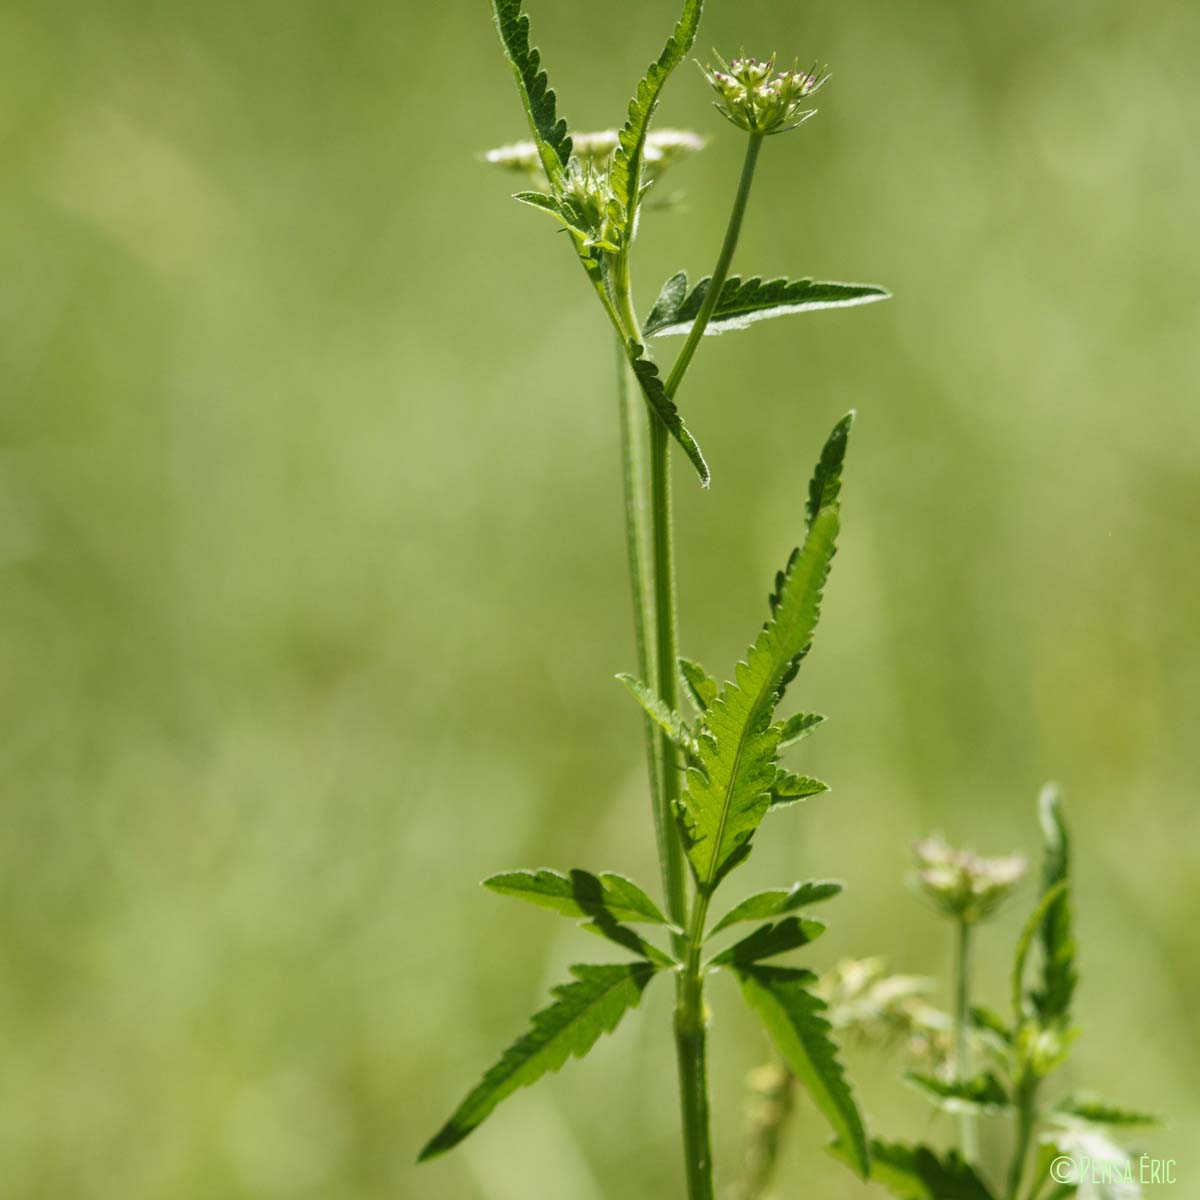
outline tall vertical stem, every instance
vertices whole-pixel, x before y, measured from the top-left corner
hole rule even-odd
[[[955,1045],[955,1076],[958,1082],[965,1082],[971,1074],[969,997],[970,991],[971,957],[971,924],[964,919],[959,919],[956,964]],[[961,1153],[968,1163],[973,1163],[977,1157],[977,1140],[974,1114],[962,1111],[959,1121]]]

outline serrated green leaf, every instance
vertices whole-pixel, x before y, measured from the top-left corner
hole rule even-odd
[[[662,699],[653,693],[645,683],[628,674],[619,674],[616,678],[625,685],[654,723],[681,749],[693,760],[699,755],[696,740],[690,728],[679,713],[669,708]]]
[[[795,744],[817,729],[826,719],[823,715],[815,713],[797,713],[782,722],[778,747],[781,751]]]
[[[659,967],[669,968],[677,965],[677,960],[644,938],[632,929],[613,920],[609,917],[603,916],[582,924],[581,928],[585,931],[605,939],[643,958]]]
[[[1072,915],[1069,890],[1065,889],[1049,907],[1039,928],[1039,938],[1042,950],[1042,985],[1031,993],[1032,1005],[1043,1023],[1067,1022],[1077,979]],[[1068,881],[1070,861],[1069,838],[1062,818],[1058,788],[1049,784],[1039,796],[1039,817],[1043,832],[1045,851],[1043,874],[1043,890]]]
[[[909,1070],[904,1073],[905,1079],[941,1108],[949,1112],[994,1113],[1003,1111],[1010,1107],[1010,1099],[1004,1086],[992,1072],[983,1072],[967,1080],[959,1081],[948,1081],[917,1071]]]
[[[631,340],[628,347],[632,367],[642,392],[650,407],[683,449],[695,468],[704,487],[708,486],[711,479],[709,469],[699,446],[685,425],[673,400],[667,394],[655,363],[646,357],[644,346]]]
[[[590,240],[590,234],[577,213],[567,204],[549,195],[534,191],[524,191],[513,194],[513,199],[523,204],[545,212],[556,220],[573,234],[582,239]]]
[[[583,1058],[602,1034],[613,1031],[626,1011],[636,1006],[657,968],[646,962],[628,964],[571,966],[571,971],[577,980],[553,988],[554,1003],[532,1016],[532,1028],[512,1044],[461,1104],[447,1123],[422,1150],[418,1161],[424,1161],[448,1151],[475,1129],[503,1099],[549,1072],[557,1071],[571,1056]]]
[[[507,57],[514,75],[538,153],[547,177],[557,192],[562,190],[567,165],[571,158],[572,144],[565,121],[557,117],[555,92],[549,88],[546,74],[541,68],[539,51],[530,46],[529,19],[522,11],[522,0],[492,0],[493,15]]]
[[[1024,979],[1027,960],[1035,938],[1048,912],[1067,888],[1067,880],[1060,880],[1044,892],[1027,921],[1017,941],[1012,978],[1012,997],[1015,1023],[1019,1026],[1025,1018],[1024,1003]]]
[[[782,687],[810,646],[819,616],[821,596],[835,550],[838,527],[837,503],[825,508],[812,525],[801,554],[792,561],[777,610],[735,672],[735,681],[726,684],[705,711],[701,724],[705,735],[698,738],[701,767],[688,770],[688,785],[679,807],[689,859],[701,890],[708,895],[731,866],[732,856],[749,840],[768,809],[779,773],[775,763],[781,727],[770,724]]]
[[[871,1164],[871,1178],[883,1186],[900,1200],[994,1200],[988,1188],[970,1166],[953,1149],[943,1156],[924,1146],[913,1146],[873,1139],[870,1144]],[[836,1156],[847,1162],[846,1147],[840,1142],[829,1147]]]
[[[838,1056],[837,1046],[830,1037],[831,1026],[824,1015],[827,1005],[807,989],[817,978],[809,971],[774,967],[752,966],[737,969],[743,993],[750,1008],[758,1015],[780,1055],[829,1122],[840,1142],[846,1147],[845,1161],[864,1179],[870,1171],[869,1151],[862,1120]]]
[[[822,508],[836,501],[840,495],[843,471],[850,433],[856,416],[855,410],[851,410],[836,423],[825,443],[809,484],[806,506],[806,520],[810,526]]]
[[[698,711],[703,712],[718,694],[719,688],[717,682],[698,664],[682,657],[677,660],[683,682],[690,698]]]
[[[738,969],[751,963],[778,955],[807,945],[825,932],[826,926],[820,922],[790,916],[778,922],[764,925],[715,956],[709,962],[709,966],[730,966]]]
[[[629,105],[627,120],[620,132],[610,171],[610,183],[615,198],[622,206],[627,217],[627,236],[632,234],[637,208],[642,196],[646,141],[650,125],[666,82],[693,45],[701,16],[703,0],[685,0],[680,18],[658,59],[648,69]]]
[[[828,784],[816,778],[797,775],[779,768],[771,786],[770,803],[769,807],[773,811],[830,790]]]
[[[607,872],[595,875],[577,868],[566,875],[547,869],[503,872],[483,881],[484,886],[499,894],[515,897],[570,917],[600,918],[605,917],[619,922],[648,923],[667,925],[671,924],[646,893],[634,882],[618,874]]]
[[[1124,1127],[1160,1125],[1164,1122],[1161,1116],[1143,1111],[1125,1108],[1111,1103],[1091,1093],[1071,1093],[1052,1107],[1054,1114],[1078,1119],[1093,1124]]]
[[[754,920],[761,920],[790,913],[809,905],[829,899],[843,890],[843,884],[831,880],[796,882],[790,888],[766,890],[755,894],[740,902],[727,912],[710,930],[707,937],[711,937],[737,923]]]
[[[756,276],[744,280],[735,275],[727,278],[704,334],[712,335],[745,328],[756,322],[780,316],[824,309],[862,305],[889,298],[889,292],[875,285],[820,282],[809,279],[789,280],[782,277],[766,281]],[[646,336],[668,336],[688,333],[701,309],[711,280],[705,277],[688,293],[686,273],[680,272],[667,281],[647,320],[644,330]]]

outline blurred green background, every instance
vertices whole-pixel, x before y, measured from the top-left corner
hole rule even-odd
[[[608,338],[568,248],[475,154],[523,134],[520,110],[484,3],[17,0],[0,8],[0,669],[4,814],[0,853],[0,1193],[17,1198],[435,1197],[444,1200],[680,1195],[666,987],[587,1060],[509,1103],[457,1153],[417,1171],[416,1150],[575,957],[606,953],[563,921],[484,894],[475,881],[512,865],[612,868],[655,881],[637,711],[612,676],[633,666]],[[773,323],[706,343],[682,404],[715,469],[709,495],[677,470],[683,649],[726,673],[761,619],[771,575],[799,533],[806,471],[835,417],[859,408],[840,553],[822,628],[794,701],[832,716],[803,761],[835,791],[774,820],[730,894],[819,874],[848,881],[810,963],[885,952],[896,969],[946,976],[950,944],[904,883],[912,838],[935,827],[988,853],[1037,848],[1034,796],[1044,777],[1061,780],[1076,834],[1084,1028],[1067,1079],[1176,1119],[1145,1144],[1181,1164],[1173,1196],[1198,1196],[1200,856],[1196,517],[1200,503],[1200,309],[1199,8],[1193,3],[712,0],[698,46],[817,56],[835,71],[816,122],[768,147],[737,263],[740,270],[886,282],[891,303]],[[676,16],[670,2],[534,0],[535,33],[575,127],[611,126]],[[672,270],[705,271],[714,257],[742,150],[691,67],[680,71],[660,118],[713,136],[707,152],[674,172],[689,209],[645,218],[638,276],[643,309]],[[721,1180],[737,1175],[744,1076],[765,1048],[727,983],[713,987],[716,1144]],[[849,1053],[863,1105],[880,1131],[948,1138],[877,1054]],[[823,1123],[805,1106],[786,1155],[781,1195],[871,1195],[822,1155]],[[980,994],[1002,1004],[1010,943],[1030,902],[1030,889],[983,938]]]

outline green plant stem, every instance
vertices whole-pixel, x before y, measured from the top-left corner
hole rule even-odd
[[[1017,1200],[1034,1129],[1037,1122],[1037,1091],[1038,1083],[1036,1077],[1026,1068],[1018,1084],[1016,1092],[1017,1118],[1016,1138],[1010,1167],[1006,1194],[1007,1200]]]
[[[721,250],[700,310],[664,385],[668,396],[674,397],[704,334],[726,280],[740,234],[740,230],[747,206],[763,138],[761,134],[749,135],[738,187]]]
[[[971,966],[971,924],[964,919],[960,919],[958,926],[957,948],[955,969],[956,979],[955,1034],[955,1076],[960,1083],[970,1079],[971,1072],[969,1003]],[[977,1132],[973,1113],[962,1112],[959,1119],[961,1153],[968,1163],[975,1163],[977,1156]]]
[[[703,977],[689,962],[679,979],[675,1020],[675,1034],[678,1068],[688,1200],[714,1200],[706,1062],[706,1019],[703,995]]]
[[[645,502],[645,476],[644,449],[639,434],[644,406],[630,385],[627,353],[619,332],[616,338],[616,364],[621,443],[624,518],[628,567],[632,593],[637,661],[639,678],[653,684],[655,667],[650,641],[653,623],[652,598],[648,587],[647,518]],[[678,843],[678,837],[662,802],[663,765],[657,742],[657,729],[648,716],[643,724],[656,839],[664,892],[669,898],[676,889],[672,872],[672,845]]]

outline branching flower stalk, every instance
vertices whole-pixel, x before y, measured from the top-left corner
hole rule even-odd
[[[833,881],[801,882],[749,896],[709,925],[710,908],[717,889],[751,852],[753,835],[768,813],[821,793],[828,785],[782,767],[780,757],[824,720],[812,712],[779,719],[776,710],[811,646],[839,528],[839,495],[852,414],[839,421],[826,441],[809,485],[803,542],[776,577],[767,620],[726,684],[679,654],[669,449],[675,442],[707,488],[709,465],[679,411],[678,397],[703,337],[784,315],[870,303],[888,296],[879,286],[730,275],[764,139],[796,128],[815,115],[807,100],[828,78],[817,71],[775,70],[775,61],[747,58],[704,71],[720,113],[746,134],[744,159],[727,227],[712,273],[691,287],[682,271],[667,281],[644,321],[637,316],[631,261],[647,192],[670,163],[704,145],[694,133],[650,130],[664,86],[695,43],[703,0],[687,0],[671,37],[636,89],[621,129],[574,136],[560,117],[519,0],[493,0],[493,13],[529,124],[531,140],[488,152],[489,161],[523,172],[537,188],[514,196],[562,225],[616,339],[627,556],[633,594],[638,676],[619,676],[645,711],[650,783],[665,913],[640,886],[615,873],[513,871],[485,880],[487,887],[573,917],[634,956],[632,961],[572,967],[573,977],[487,1073],[421,1153],[429,1159],[458,1144],[510,1094],[587,1051],[633,1007],[656,974],[675,975],[674,1035],[677,1053],[685,1179],[689,1200],[714,1200],[707,1075],[705,979],[715,969],[732,972],[793,1076],[803,1083],[830,1123],[851,1167],[864,1178],[868,1170],[867,1139],[811,972],[764,962],[808,945],[825,927],[796,913],[841,891]],[[664,380],[646,342],[675,334],[686,338]],[[746,920],[766,923],[713,954],[709,943]],[[669,949],[653,944],[631,926],[656,925],[669,939]],[[679,714],[681,684],[697,714],[690,720]]]

